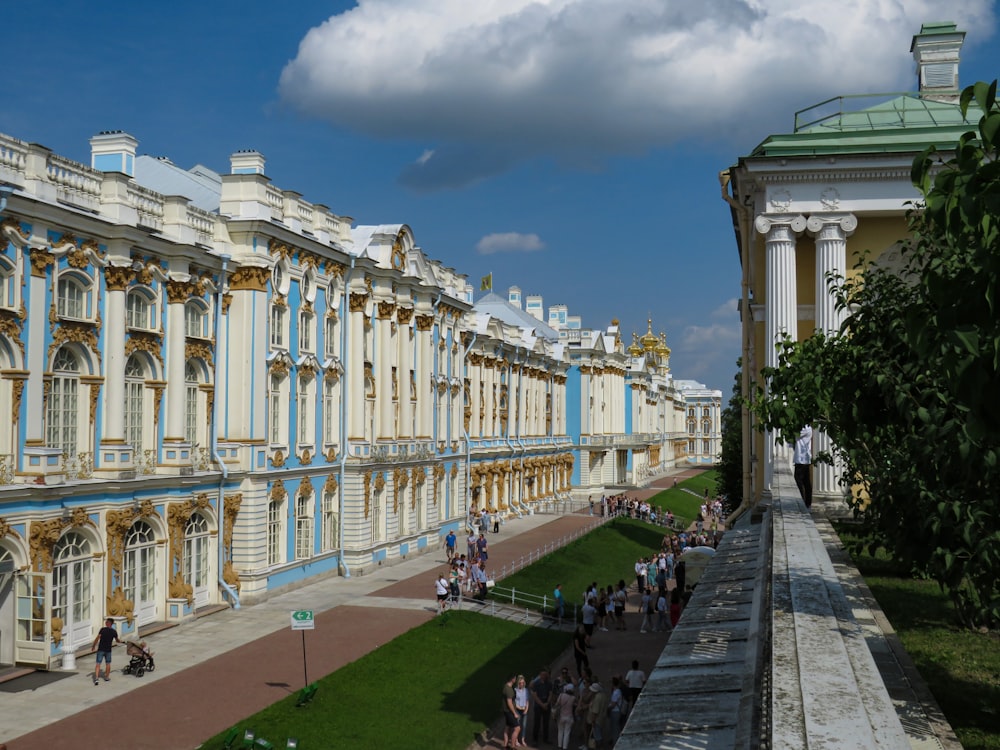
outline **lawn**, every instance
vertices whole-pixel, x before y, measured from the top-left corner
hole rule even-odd
[[[356,750],[381,750],[387,747],[424,748],[465,748],[474,741],[474,734],[495,722],[500,713],[500,689],[509,672],[516,671],[532,677],[541,665],[553,662],[569,645],[571,636],[562,632],[537,629],[472,612],[452,611],[402,635],[378,649],[318,681],[318,689],[311,704],[297,708],[294,694],[237,724],[240,734],[248,727],[278,748],[285,748],[286,738],[295,737],[303,750],[338,747]],[[222,750],[227,732],[205,742],[201,748]]]
[[[958,627],[951,602],[934,581],[915,579],[899,569],[882,554],[872,557],[866,554],[855,558],[856,564],[883,610],[897,632],[901,642],[929,687],[966,750],[1000,750],[1000,633],[973,632]],[[849,536],[842,532],[845,541]]]
[[[576,540],[523,569],[502,579],[498,585],[506,589],[512,588],[540,596],[544,594],[550,597],[557,583],[562,583],[567,607],[566,617],[572,617],[572,604],[583,604],[583,592],[595,579],[599,586],[616,585],[619,579],[634,583],[636,560],[659,551],[664,532],[662,527],[629,518],[615,518],[581,538]]]
[[[672,488],[659,492],[648,501],[654,507],[661,507],[665,511],[669,509],[678,519],[683,519],[685,527],[694,522],[700,510],[700,506],[704,500],[704,493],[707,488],[710,497],[714,497],[717,477],[717,471],[709,470],[691,478],[679,482],[676,488]]]

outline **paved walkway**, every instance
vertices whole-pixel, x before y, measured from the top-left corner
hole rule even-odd
[[[176,750],[192,748],[304,685],[300,634],[290,631],[289,611],[308,608],[317,612],[316,629],[306,634],[309,681],[319,679],[435,616],[433,580],[446,564],[443,549],[351,578],[329,578],[275,596],[242,610],[228,610],[166,630],[147,639],[156,656],[156,671],[138,679],[118,672],[126,661],[124,649],[115,648],[112,680],[94,687],[89,679],[92,656],[78,659],[78,673],[33,690],[4,694],[0,700],[0,739],[11,750],[48,750],[126,747],[138,750]],[[585,512],[566,516],[532,515],[506,522],[500,535],[490,535],[491,567],[500,568],[561,537],[600,522]],[[640,634],[634,607],[630,607],[628,632],[596,633],[590,664],[607,687],[612,673],[624,673],[634,658],[648,674],[667,641],[664,634]],[[688,472],[655,480],[656,490],[627,492],[630,496],[649,496]],[[614,576],[629,579],[628,570]]]

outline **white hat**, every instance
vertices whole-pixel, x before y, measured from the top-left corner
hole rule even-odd
[[[565,693],[571,694],[574,692],[574,688],[572,684],[570,683],[569,683],[564,686],[563,691]]]
[[[591,692],[597,693],[602,692],[603,688],[602,687],[599,683],[595,682],[595,683],[591,684],[590,688]]]

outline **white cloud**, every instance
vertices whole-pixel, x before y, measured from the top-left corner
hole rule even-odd
[[[426,149],[416,161],[416,164],[420,165],[424,165],[432,158],[434,154],[434,150],[430,149]]]
[[[546,154],[566,162],[590,163],[611,154],[638,153],[683,139],[790,130],[790,112],[837,94],[913,89],[915,85],[909,40],[925,20],[952,19],[974,39],[989,37],[994,26],[991,0],[841,0],[699,0],[358,0],[358,5],[308,32],[279,83],[282,97],[304,112],[373,136],[424,140],[435,144],[434,156],[408,168],[401,180],[412,187],[449,187],[501,172],[520,160]]]
[[[542,250],[546,246],[535,233],[526,234],[514,232],[506,233],[495,233],[484,236],[476,243],[476,252],[481,255],[488,255],[503,252],[533,252]]]

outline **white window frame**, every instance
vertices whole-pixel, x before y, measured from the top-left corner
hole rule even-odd
[[[187,337],[207,339],[210,338],[209,327],[209,314],[207,306],[201,300],[189,300],[185,305],[185,334]]]
[[[76,320],[93,320],[93,280],[77,272],[59,272],[56,282],[56,310],[58,317]]]
[[[126,328],[149,331],[158,329],[155,323],[156,317],[156,310],[155,297],[149,289],[142,287],[130,289],[126,296]]]
[[[315,316],[307,311],[303,310],[299,312],[298,323],[298,348],[300,352],[310,353],[314,353],[314,342],[315,338],[313,328],[314,328]]]
[[[0,307],[15,310],[19,307],[20,295],[19,296],[20,286],[16,265],[8,258],[4,256],[0,256]]]
[[[284,500],[271,499],[268,504],[267,521],[267,532],[266,553],[268,566],[275,566],[283,563],[284,523]]]
[[[298,382],[296,405],[297,437],[297,445],[301,447],[307,446],[312,447],[315,443],[315,414],[313,388],[315,377],[299,377]]]
[[[295,559],[301,560],[310,558],[313,554],[313,532],[312,495],[296,494],[295,523]]]
[[[270,313],[270,322],[269,326],[270,334],[270,346],[274,349],[286,349],[288,318],[288,314],[287,307],[281,304],[276,303],[272,303]]]
[[[80,375],[81,370],[79,357],[70,350],[62,348],[56,352],[53,361],[53,374],[46,406],[46,446],[58,449],[67,456],[75,457],[78,450],[79,440]]]
[[[337,326],[338,320],[335,316],[329,315],[324,318],[324,356],[328,359],[336,358],[339,342],[337,341],[338,335],[338,330]]]
[[[322,550],[327,551],[337,549],[338,545],[338,540],[337,536],[338,532],[338,498],[336,494],[328,490],[324,490],[322,498]]]
[[[137,457],[143,453],[145,440],[145,386],[146,372],[141,360],[136,355],[132,355],[127,361],[124,369],[125,385],[125,435],[126,443],[130,445],[133,451],[133,455]]]
[[[288,396],[289,380],[288,376],[271,373],[269,377],[268,432],[269,442],[275,446],[286,446],[288,442]]]

